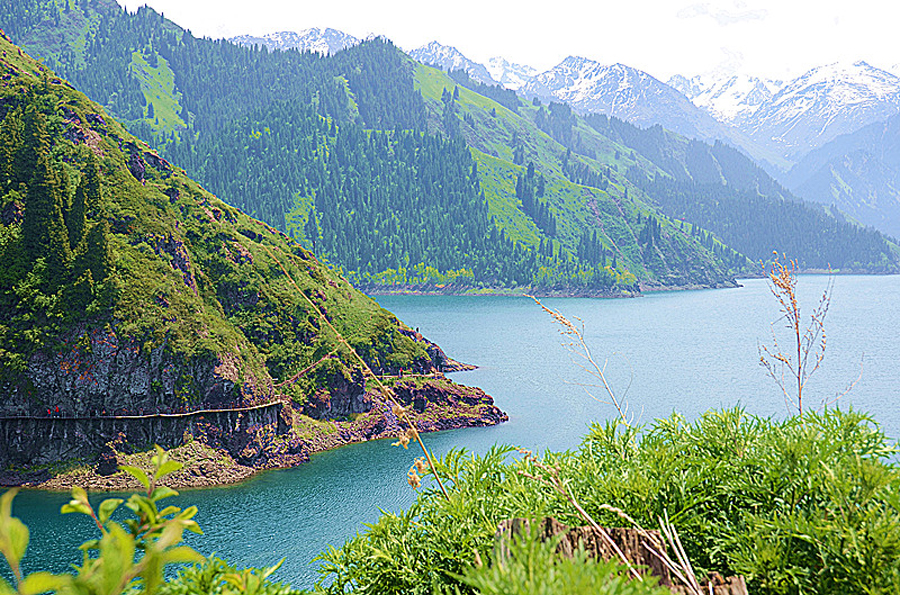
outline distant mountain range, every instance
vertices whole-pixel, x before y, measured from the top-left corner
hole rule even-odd
[[[612,294],[642,286],[717,286],[779,249],[795,256],[805,267],[887,271],[898,267],[895,249],[876,233],[857,228],[832,209],[803,204],[732,146],[754,155],[765,152],[732,124],[720,122],[669,85],[637,69],[572,56],[543,74],[499,58],[479,65],[452,47],[432,43],[408,53],[441,68],[423,67],[382,38],[364,42],[338,31],[318,30],[241,39],[247,44],[272,48],[270,52],[250,51],[217,41],[170,35],[177,27],[147,7],[129,15],[109,0],[66,13],[49,0],[25,0],[20,9],[0,18],[0,24],[72,82],[90,92],[174,163],[179,163],[222,198],[288,232],[344,270],[348,278],[368,286],[424,284],[534,288]],[[55,36],[32,16],[40,10],[59,16]],[[85,44],[79,41],[85,19],[97,28]],[[519,90],[500,88],[498,80]]]
[[[811,201],[836,206],[861,223],[872,225],[896,237],[900,236],[900,159],[894,159],[898,137],[894,131],[900,109],[900,65],[885,71],[861,61],[850,64],[833,64],[815,68],[789,82],[742,75],[673,76],[665,83],[644,72],[621,64],[606,65],[581,57],[571,56],[545,73],[495,57],[487,68],[494,82],[528,97],[565,103],[580,113],[599,113],[617,117],[642,127],[657,125],[690,137],[708,141],[721,140],[736,146],[754,158],[791,190]],[[446,69],[453,67],[438,58],[446,53],[434,42],[426,52],[412,54],[417,60]],[[455,59],[469,74],[482,67],[452,48]]]
[[[762,105],[771,100],[784,85],[783,81],[778,81],[742,75],[716,75],[696,76],[689,79],[679,74],[668,79],[667,84],[682,93],[698,107],[705,110],[713,117],[722,122],[734,124],[753,115]]]
[[[490,74],[499,84],[508,89],[517,90],[524,86],[540,72],[534,68],[527,65],[512,63],[501,57],[495,57],[490,59],[487,67]]]
[[[580,113],[603,113],[646,127],[654,124],[701,140],[724,140],[741,148],[749,154],[787,171],[807,153],[840,136],[900,113],[900,67],[894,64],[890,73],[861,61],[850,64],[833,64],[815,68],[789,82],[742,75],[674,76],[664,83],[649,74],[623,64],[606,65],[583,57],[571,56],[545,72],[495,56],[487,65],[471,60],[456,48],[435,41],[407,52],[415,60],[447,71],[464,70],[472,80],[488,85],[499,85],[530,98],[566,103]],[[260,37],[240,36],[230,40],[243,45],[261,44],[271,49],[297,48],[327,54],[355,45],[361,40],[336,30],[312,28],[297,33],[281,32]]]
[[[581,114],[598,113],[619,118],[642,127],[659,126],[704,141],[722,141],[740,148],[798,195],[812,201],[836,206],[861,223],[872,225],[896,237],[900,236],[900,161],[894,160],[893,116],[900,113],[900,63],[883,70],[863,62],[823,65],[787,82],[742,74],[720,73],[688,77],[677,74],[664,83],[649,74],[622,64],[604,64],[582,57],[571,56],[546,72],[499,57],[491,58],[486,66],[470,59],[457,49],[435,41],[407,52],[414,60],[448,71],[464,71],[471,80],[516,91],[523,97],[565,103]],[[241,36],[231,40],[244,45],[260,44],[272,49],[296,48],[328,54],[359,43],[359,39],[332,29],[308,29],[298,33],[277,33],[261,37]]]
[[[834,64],[813,69],[785,85],[768,101],[764,103],[747,119],[736,123],[744,132],[761,142],[769,142],[781,150],[784,156],[793,161],[840,135],[852,132],[872,123],[884,120],[900,111],[900,77],[873,67],[864,62],[857,62],[850,65]]]
[[[421,63],[434,66],[446,71],[465,71],[471,79],[480,83],[490,85],[498,85],[497,81],[493,79],[487,68],[483,65],[469,59],[454,47],[443,45],[434,41],[426,45],[409,51],[409,56]]]
[[[330,28],[310,28],[297,32],[286,31],[268,34],[261,36],[242,35],[230,38],[231,42],[248,47],[256,45],[267,47],[270,51],[279,50],[297,49],[301,51],[308,51],[325,55],[329,55],[359,44],[362,40],[338,30]]]
[[[570,56],[549,71],[536,75],[518,91],[527,97],[537,97],[545,101],[556,101],[566,103],[580,113],[598,113],[616,117],[642,127],[647,127],[657,124],[683,135],[703,140],[730,140],[729,130],[703,111],[698,108],[679,92],[645,72],[620,64],[606,65],[581,57]]]
[[[799,197],[826,204],[833,204],[865,225],[870,225],[896,238],[900,237],[900,114],[885,121],[873,123],[850,134],[840,136],[807,155],[784,176],[784,181]]]

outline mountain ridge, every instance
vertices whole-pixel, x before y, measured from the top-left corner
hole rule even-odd
[[[485,66],[467,58],[455,47],[441,44],[435,40],[425,45],[408,51],[408,55],[418,62],[436,67],[442,70],[449,71],[464,70],[473,80],[486,85],[494,85],[499,84],[492,77]]]
[[[270,51],[295,49],[301,51],[308,51],[325,55],[329,55],[359,44],[362,40],[338,30],[330,28],[324,28],[312,27],[297,32],[291,31],[285,31],[272,33],[259,36],[247,35],[241,35],[228,38],[234,44],[250,47],[257,45],[265,47]]]

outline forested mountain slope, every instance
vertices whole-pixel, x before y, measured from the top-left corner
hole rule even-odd
[[[897,270],[897,247],[875,229],[860,226],[830,205],[822,205],[798,199],[740,152],[722,143],[711,145],[683,138],[657,127],[644,130],[624,122],[602,116],[589,116],[586,120],[591,127],[635,150],[653,163],[660,171],[655,172],[638,163],[628,168],[627,177],[643,190],[669,216],[690,221],[715,233],[716,237],[756,262],[768,260],[773,248],[793,256],[803,268],[855,271],[889,272]]]
[[[897,271],[897,247],[876,231],[858,226],[836,211],[798,200],[743,154],[721,142],[713,145],[691,140],[657,126],[643,129],[615,118],[596,114],[580,117],[564,104],[541,105],[537,102],[512,104],[510,91],[495,98],[516,109],[517,119],[497,117],[482,125],[478,115],[486,109],[471,101],[457,102],[462,119],[459,130],[473,148],[506,161],[539,163],[543,175],[579,184],[596,194],[608,196],[627,213],[627,203],[636,205],[630,229],[639,239],[648,237],[637,216],[641,212],[645,227],[648,215],[660,223],[663,238],[671,221],[681,232],[698,238],[733,270],[739,272],[745,256],[754,262],[769,260],[774,249],[789,254],[804,268],[819,269]],[[433,100],[428,114],[432,127],[447,126]],[[484,86],[473,83],[462,73],[450,73],[462,85],[485,92]],[[577,233],[568,230],[570,242],[577,242]],[[560,212],[573,212],[573,207],[560,206]],[[498,116],[509,114],[497,107]],[[602,200],[593,199],[592,205],[602,204]],[[561,239],[568,232],[561,227]]]
[[[784,176],[785,182],[799,195],[809,200],[834,205],[864,224],[871,225],[895,238],[900,237],[900,116],[895,116],[884,121],[869,125],[851,134],[840,136],[807,155]]]
[[[514,93],[417,65],[385,40],[372,40],[328,58],[309,53],[256,51],[219,41],[197,39],[147,8],[130,16],[109,0],[77,1],[62,11],[46,0],[30,0],[29,17],[12,10],[3,25],[61,69],[70,80],[91,89],[114,113],[127,117],[129,129],[152,142],[164,156],[185,168],[226,201],[289,232],[356,281],[371,286],[529,287],[533,289],[612,293],[637,286],[717,286],[778,250],[788,251],[806,267],[884,270],[896,267],[897,257],[879,235],[859,243],[857,229],[822,212],[812,215],[778,190],[762,172],[745,173],[745,163],[731,177],[758,177],[761,183],[752,189],[729,185],[728,176],[710,177],[704,168],[717,147],[684,141],[630,145],[641,129],[620,137],[593,120],[575,116],[566,105],[523,102]],[[690,163],[685,176],[671,170],[667,152],[674,148]],[[799,213],[804,223],[772,228],[770,219],[788,221]],[[733,158],[713,158],[712,170],[727,170]],[[62,34],[51,42],[46,34],[52,23]]]

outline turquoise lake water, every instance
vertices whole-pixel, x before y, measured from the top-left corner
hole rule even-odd
[[[770,343],[770,324],[778,318],[777,306],[763,280],[747,280],[737,289],[657,293],[634,299],[609,300],[564,298],[544,300],[547,305],[583,322],[587,340],[618,394],[625,397],[636,420],[647,422],[676,412],[692,420],[708,409],[739,405],[755,415],[784,417],[789,411],[781,392],[758,363],[758,342]],[[426,435],[427,444],[439,454],[458,446],[482,452],[495,442],[517,445],[536,450],[575,448],[590,422],[613,418],[615,409],[588,396],[583,385],[596,382],[582,372],[561,344],[564,339],[549,318],[528,298],[504,297],[382,296],[377,301],[439,345],[453,358],[480,366],[478,370],[452,375],[455,381],[484,388],[511,420],[498,427],[462,430]],[[338,545],[377,518],[380,510],[401,510],[415,498],[404,477],[416,453],[391,447],[388,440],[350,446],[313,457],[312,462],[299,468],[265,473],[238,486],[183,492],[179,504],[197,504],[204,535],[190,541],[201,553],[215,553],[240,565],[265,566],[287,558],[274,577],[303,588],[317,579],[313,558],[329,545]],[[900,277],[850,276],[836,278],[827,324],[828,348],[822,367],[805,388],[806,406],[816,408],[860,377],[859,382],[838,403],[843,408],[852,407],[872,413],[892,439],[900,436]],[[32,529],[32,545],[26,558],[26,570],[48,569],[59,571],[80,560],[76,547],[96,530],[86,518],[57,513],[68,495],[26,490],[17,497],[14,510]],[[801,301],[809,312],[827,283],[826,276],[803,276],[798,284]],[[588,389],[601,399],[599,389]]]

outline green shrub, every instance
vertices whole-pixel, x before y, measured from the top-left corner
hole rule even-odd
[[[294,595],[298,592],[266,580],[277,568],[238,570],[216,559],[206,560],[193,549],[181,544],[184,530],[203,533],[192,518],[198,510],[193,506],[183,510],[174,506],[158,507],[159,502],[177,494],[175,490],[157,484],[162,477],[181,468],[182,464],[169,459],[166,452],[158,447],[151,461],[153,468],[150,474],[135,467],[123,467],[147,489],[145,493],[133,494],[128,500],[108,498],[95,508],[90,503],[83,488],[73,488],[71,501],[62,507],[62,513],[80,513],[91,517],[100,532],[100,538],[87,541],[79,547],[84,553],[82,565],[69,574],[33,573],[22,577],[20,566],[29,542],[29,531],[21,521],[10,514],[16,490],[7,491],[0,499],[0,552],[8,562],[15,582],[13,587],[0,577],[0,595],[34,595],[50,592],[66,595],[118,595],[125,592],[150,595],[185,595],[192,594],[228,595],[242,593],[249,595]],[[172,564],[194,562],[195,566],[182,570],[174,581],[165,584],[165,568]],[[121,506],[132,514],[121,523],[112,520],[112,516]]]
[[[864,414],[834,410],[778,421],[749,415],[740,409],[708,412],[690,425],[677,415],[634,430],[617,423],[595,424],[577,451],[544,454],[541,464],[560,467],[560,476],[582,507],[603,526],[625,525],[609,505],[623,510],[645,528],[655,528],[659,517],[667,512],[700,576],[711,571],[745,575],[753,593],[837,593],[896,592],[900,585],[900,475],[892,457],[897,453],[874,422]],[[400,514],[384,514],[366,533],[322,555],[324,576],[319,588],[327,593],[438,593],[474,592],[459,576],[471,576],[475,556],[492,564],[494,534],[501,519],[553,516],[569,526],[586,524],[562,495],[520,473],[539,474],[533,462],[510,456],[514,449],[498,447],[481,456],[453,450],[437,466],[449,487],[449,500],[433,489],[423,491],[412,508]]]

